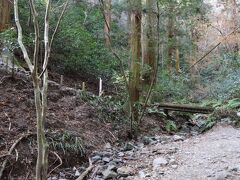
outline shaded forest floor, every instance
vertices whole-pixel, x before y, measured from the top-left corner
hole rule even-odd
[[[229,127],[223,127],[213,130],[213,132],[198,136],[202,131],[189,117],[182,114],[171,114],[175,121],[179,129],[179,136],[169,136],[164,128],[164,117],[154,114],[149,114],[144,120],[140,130],[141,136],[134,140],[129,141],[129,126],[125,123],[112,123],[102,120],[96,106],[84,100],[85,94],[77,94],[76,85],[71,88],[68,86],[81,83],[69,77],[66,81],[66,86],[61,87],[53,81],[49,82],[48,111],[46,125],[48,142],[50,146],[49,161],[49,172],[60,164],[62,165],[52,172],[49,179],[75,179],[85,170],[88,165],[88,157],[90,156],[94,164],[94,169],[90,174],[89,179],[105,179],[109,176],[116,179],[159,179],[156,177],[161,177],[161,179],[176,179],[176,173],[180,174],[183,179],[200,176],[202,173],[211,179],[223,170],[223,175],[229,176],[229,172],[225,170],[228,165],[228,158],[231,165],[236,165],[240,163],[234,157],[239,157],[239,142],[237,145],[235,140],[239,140],[240,131]],[[3,71],[0,75],[0,159],[1,164],[7,158],[8,162],[4,172],[4,179],[34,179],[34,169],[36,161],[37,148],[36,139],[36,126],[33,87],[28,79],[20,78],[12,79],[8,74]],[[14,150],[11,156],[5,156],[12,145],[22,136],[31,132],[31,135],[21,140]],[[161,169],[153,169],[153,162],[155,158],[160,163],[157,167]],[[51,77],[51,80],[58,80],[59,75],[56,74]],[[197,167],[206,168],[197,175]],[[183,173],[188,172],[190,167],[192,173],[191,177]],[[94,83],[91,87],[92,92],[97,92]],[[191,159],[189,154],[193,155],[196,161]],[[234,174],[230,174],[235,176],[238,166],[234,170]],[[211,170],[210,174],[204,171]],[[218,165],[220,169],[215,168]],[[94,94],[89,95],[94,97]]]
[[[83,165],[86,161],[88,156],[93,150],[100,149],[107,143],[115,143],[128,138],[128,132],[125,124],[120,124],[116,127],[109,123],[101,121],[95,107],[83,100],[76,92],[74,88],[66,87],[59,87],[58,83],[49,82],[48,110],[46,123],[47,135],[50,146],[50,152],[49,161],[50,169],[53,169],[59,162],[53,152],[57,152],[63,161],[62,168]],[[37,150],[36,149],[36,126],[34,100],[33,88],[31,82],[24,78],[17,77],[13,80],[8,74],[1,70],[0,77],[0,150],[0,162],[9,157],[4,173],[5,179],[17,178],[18,179],[33,179],[34,167],[35,167]],[[12,156],[8,157],[5,156],[12,145],[22,136],[28,133],[32,133],[32,135],[22,140],[17,146]],[[161,121],[150,120],[142,130],[149,134],[148,130],[149,126],[156,127],[161,125]],[[70,78],[66,80],[67,85],[78,83]],[[94,92],[94,85],[91,86]],[[51,79],[57,80],[53,76]]]
[[[94,149],[100,148],[104,143],[115,141],[113,133],[109,124],[105,124],[99,121],[94,108],[81,101],[81,99],[76,99],[73,89],[64,88],[60,89],[58,86],[50,85],[48,98],[49,100],[48,113],[46,122],[47,134],[48,138],[53,140],[53,145],[55,149],[51,148],[52,151],[56,150],[60,152],[65,166],[72,166],[78,164],[82,164],[84,157],[82,154],[88,154]],[[0,88],[0,151],[0,155],[4,155],[14,142],[21,136],[29,132],[36,133],[36,125],[33,88],[30,81],[20,78],[12,79],[9,75],[2,72],[0,76],[1,81]],[[16,161],[14,157],[9,160],[10,164],[5,170],[13,173],[15,177],[29,171],[29,176],[35,165],[36,157],[36,138],[34,134],[33,137],[19,143],[18,149],[19,159]],[[77,144],[75,141],[77,137],[79,140]],[[64,138],[64,143],[60,140]],[[10,173],[8,177],[12,177]],[[53,161],[55,158],[53,155]]]

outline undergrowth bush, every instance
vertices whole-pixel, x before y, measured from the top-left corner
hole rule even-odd
[[[100,96],[100,97],[89,93],[87,92],[82,92],[82,90],[78,96],[79,100],[87,103],[91,106],[93,107],[97,114],[97,116],[99,120],[104,122],[107,123],[111,122],[120,124],[122,123],[126,123],[127,119],[125,111],[125,105],[126,101],[124,97],[120,95],[118,96]]]
[[[66,13],[61,24],[61,27],[55,42],[54,50],[55,58],[53,55],[56,65],[60,67],[59,70],[63,70],[68,73],[76,73],[83,74],[91,78],[96,78],[100,76],[104,79],[109,79],[116,65],[116,61],[114,61],[112,56],[108,49],[105,47],[103,33],[99,30],[103,30],[103,26],[102,15],[98,7],[93,7],[86,18],[84,13],[86,7],[83,5],[77,5]],[[71,19],[71,21],[68,20]]]
[[[174,101],[183,103],[187,101],[191,94],[191,88],[190,77],[189,79],[188,75],[174,75],[170,77],[169,76],[165,70],[163,73],[159,74],[158,81],[158,82],[153,90],[152,97],[151,101],[156,102],[168,101],[172,102]]]
[[[121,100],[111,96],[105,96],[103,97],[97,97],[92,101],[90,103],[95,106],[100,119],[106,122],[110,122],[125,123],[127,119],[125,115],[124,109],[125,105],[125,101],[123,99]]]
[[[209,81],[210,87],[210,91],[209,93],[210,97],[214,97],[218,99],[222,99],[224,100],[229,99],[235,97],[239,97],[240,91],[240,70],[233,69],[229,69],[227,72],[223,73],[219,73],[217,79],[210,83]]]

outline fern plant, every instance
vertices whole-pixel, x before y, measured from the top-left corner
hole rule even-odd
[[[51,147],[55,150],[59,150],[63,152],[64,154],[71,153],[78,154],[81,156],[83,156],[85,154],[85,150],[83,146],[83,142],[81,138],[70,133],[71,132],[65,131],[62,133],[57,133],[50,137],[48,137],[50,147]]]
[[[168,133],[173,132],[171,131],[176,132],[178,128],[177,127],[176,123],[174,121],[168,120],[167,120],[165,124],[165,128]]]
[[[235,109],[240,107],[240,98],[235,98],[233,99],[228,101],[228,102],[225,106],[224,104],[224,108],[231,109]]]

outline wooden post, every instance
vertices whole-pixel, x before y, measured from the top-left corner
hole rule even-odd
[[[86,87],[85,82],[82,82],[82,91],[86,91]]]
[[[6,63],[6,69],[8,72],[8,62],[9,64],[8,60],[9,60],[7,56],[5,57]]]
[[[11,56],[12,60],[12,78],[14,78],[15,72],[15,67],[14,56]]]
[[[99,97],[103,94],[102,87],[102,79],[100,77],[99,82]]]
[[[63,82],[63,75],[61,75],[60,80],[60,85],[62,88]]]

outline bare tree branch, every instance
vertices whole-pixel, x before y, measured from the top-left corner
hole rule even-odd
[[[35,40],[34,45],[35,43],[34,52],[33,60],[34,66],[34,73],[36,74],[38,70],[38,58],[39,54],[40,38],[40,32],[39,28],[38,17],[37,19],[38,14],[35,7],[33,0],[29,0],[30,7],[33,19],[34,28],[35,34]]]
[[[47,177],[49,177],[53,171],[54,171],[63,164],[63,162],[60,156],[55,152],[50,151],[52,152],[50,153],[52,153],[56,156],[59,161],[59,164],[55,167],[48,173]]]
[[[18,42],[23,53],[24,57],[25,60],[31,73],[33,72],[34,67],[29,57],[28,53],[24,44],[23,43],[23,37],[21,23],[20,25],[19,18],[18,4],[18,0],[14,0],[14,12],[15,20],[18,32]]]
[[[47,65],[49,60],[50,55],[53,42],[55,36],[59,28],[60,24],[60,23],[65,12],[68,4],[69,2],[69,0],[65,0],[67,1],[65,3],[62,11],[57,22],[56,26],[51,38],[49,46],[48,58],[46,64]],[[40,79],[45,72],[47,67],[48,66],[43,66],[43,69],[40,75],[39,76]]]
[[[65,12],[69,2],[69,0],[67,0],[64,5],[63,9],[60,15],[58,20],[54,31],[50,41],[50,49],[51,49],[53,42],[55,36],[59,28],[60,23]]]
[[[190,70],[197,64],[203,60],[214,50],[221,44],[226,40],[228,39],[230,35],[234,34],[240,27],[237,27],[237,28],[228,34],[223,38],[221,38],[221,40],[206,53],[198,60],[192,65],[189,67],[188,72]]]
[[[44,32],[44,37],[45,53],[44,58],[43,69],[45,69],[47,67],[49,56],[50,51],[49,46],[49,21],[50,5],[50,1],[52,0],[47,0],[46,10],[45,14],[45,18],[44,23],[45,21]]]
[[[94,166],[92,163],[91,159],[89,157],[89,167],[75,180],[82,180],[87,176],[90,171],[93,171],[91,170],[95,167]]]

